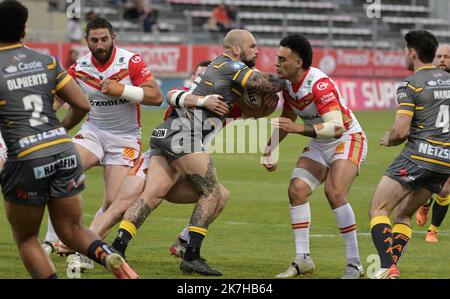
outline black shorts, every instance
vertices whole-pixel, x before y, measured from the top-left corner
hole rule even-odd
[[[204,152],[205,148],[203,144],[203,133],[201,129],[195,129],[194,126],[193,121],[187,119],[175,118],[169,118],[166,122],[154,129],[150,140],[151,156],[162,156],[166,157],[169,163],[185,155],[196,152]],[[180,122],[185,122],[185,124],[181,126]]]
[[[4,199],[15,204],[28,205],[44,205],[50,200],[54,198],[69,197],[80,193],[84,188],[84,177],[82,164],[78,153],[74,147],[70,149],[52,156],[21,161],[7,161],[0,176],[0,181],[2,188]]]
[[[442,188],[444,184],[447,180],[449,178],[450,174],[446,174],[433,171],[426,169],[403,156],[399,155],[392,163],[386,171],[385,170],[385,175],[395,180],[405,187],[414,190],[418,189],[422,187],[428,190],[433,193],[440,193]]]

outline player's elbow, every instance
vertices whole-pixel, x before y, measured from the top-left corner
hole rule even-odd
[[[162,94],[160,90],[156,90],[150,95],[145,97],[144,102],[144,104],[152,105],[157,106],[161,105],[163,102],[163,98]]]
[[[87,114],[91,109],[91,105],[89,101],[88,102],[87,100],[81,108],[82,111]]]

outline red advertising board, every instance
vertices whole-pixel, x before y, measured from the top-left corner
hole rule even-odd
[[[396,87],[403,77],[407,77],[410,73],[404,66],[404,57],[402,51],[379,51],[344,49],[314,49],[313,65],[319,68],[331,76],[338,86],[341,93],[346,100],[348,106],[353,110],[391,109],[396,107]],[[167,74],[174,76],[184,76],[193,69],[198,62],[205,59],[213,59],[222,53],[222,47],[218,45],[171,45],[129,44],[119,44],[119,46],[140,54],[144,62],[148,64],[152,72],[157,76]],[[67,43],[26,43],[29,47],[34,48],[44,53],[58,57],[62,64],[66,65],[69,49],[76,48],[82,56],[88,53],[87,45]],[[257,68],[265,72],[275,72],[276,48],[260,47]]]

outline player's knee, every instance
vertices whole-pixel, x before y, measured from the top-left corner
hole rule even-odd
[[[342,202],[346,201],[346,197],[347,195],[345,191],[341,188],[335,186],[330,188],[325,188],[325,194],[327,198],[330,202]]]
[[[218,194],[220,194],[220,186],[217,181],[217,179],[214,175],[208,176],[208,175],[204,177],[199,176],[199,175],[194,174],[192,175],[186,175],[187,180],[198,194],[202,197],[211,197],[209,196],[217,197]]]
[[[292,180],[289,186],[288,190],[288,194],[291,204],[301,204],[307,201],[308,196],[309,196],[311,191],[310,190],[306,184],[300,180]]]

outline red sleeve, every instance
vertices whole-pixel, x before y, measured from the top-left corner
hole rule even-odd
[[[138,54],[136,54],[130,59],[128,69],[130,78],[134,86],[140,86],[140,85],[153,79],[153,77],[150,71],[141,58]]]
[[[290,97],[290,96],[286,90],[283,90],[282,94],[283,96],[283,110],[290,111],[292,111],[292,109],[288,101],[288,100]]]
[[[76,62],[74,63],[68,68],[67,72],[72,78],[76,79],[76,72],[75,70],[76,66]]]
[[[324,78],[317,81],[314,85],[312,90],[313,96],[313,100],[318,110],[321,115],[334,110],[340,110],[339,100],[338,97],[338,93],[335,86],[332,81],[328,78]]]

